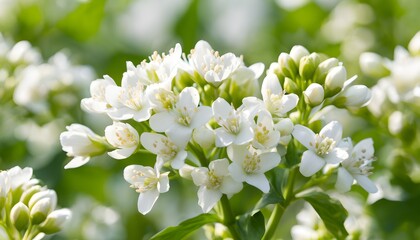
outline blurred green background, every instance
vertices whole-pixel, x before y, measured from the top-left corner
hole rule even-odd
[[[118,84],[126,67],[126,60],[138,64],[155,51],[166,52],[179,42],[187,54],[199,39],[207,40],[220,53],[231,52],[243,56],[247,65],[262,61],[268,69],[269,63],[277,61],[280,52],[289,52],[293,45],[302,45],[312,52],[321,52],[340,59],[347,68],[349,76],[358,75],[358,81],[371,86],[378,80],[362,75],[359,66],[359,56],[362,52],[371,51],[392,59],[396,45],[407,46],[409,41],[420,28],[420,1],[414,0],[364,1],[312,0],[216,0],[210,1],[188,0],[123,0],[119,1],[91,0],[0,0],[0,31],[4,39],[14,43],[25,40],[38,50],[45,62],[58,51],[64,51],[73,64],[91,66],[98,79],[109,74]],[[9,97],[1,100],[2,114],[0,118],[0,169],[6,169],[16,165],[34,167],[36,176],[51,188],[57,190],[60,206],[75,209],[74,223],[63,233],[53,236],[52,239],[146,239],[163,228],[200,213],[196,200],[196,190],[191,182],[177,181],[171,183],[171,189],[177,189],[162,195],[153,211],[145,217],[138,213],[136,207],[137,195],[122,178],[122,169],[127,165],[150,160],[152,156],[135,155],[126,160],[116,161],[105,156],[96,158],[86,166],[70,170],[63,170],[64,164],[69,160],[61,150],[57,134],[50,136],[40,130],[31,137],[20,137],[19,123],[31,118],[37,126],[43,126],[53,121],[58,121],[58,133],[65,130],[65,126],[75,122],[85,124],[101,135],[107,123],[95,115],[82,112],[78,103],[60,113],[60,105],[51,105],[53,114],[40,117],[35,113],[14,105]],[[404,199],[383,199],[376,202],[368,210],[375,222],[375,236],[379,239],[411,239],[420,236],[420,201],[419,178],[415,181],[406,174],[410,166],[404,158],[409,154],[415,164],[419,163],[417,144],[411,145],[412,153],[401,154],[394,159],[388,160],[389,146],[393,138],[381,132],[380,128],[374,128],[371,123],[365,123],[365,128],[347,132],[358,140],[370,136],[374,138],[378,159],[374,167],[380,171],[373,178],[379,178],[379,174],[387,174],[393,186],[398,188]],[[248,190],[256,196],[246,204],[239,204],[241,196],[234,196],[234,211],[241,212],[253,205],[260,195],[253,189]],[[38,151],[36,142],[49,137],[57,137],[47,146]],[[287,227],[295,221],[289,213],[290,221],[283,222],[284,238],[290,238]],[[78,100],[88,96],[88,84],[85,90],[75,94]],[[381,157],[388,159],[386,164],[382,162]]]

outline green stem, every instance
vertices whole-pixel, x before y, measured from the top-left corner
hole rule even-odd
[[[294,199],[294,195],[293,190],[298,168],[297,167],[293,167],[290,171],[286,188],[286,191],[285,202],[276,204],[270,217],[267,223],[266,231],[262,239],[263,240],[267,240],[272,239],[273,236],[282,217],[285,211],[288,206],[292,201]]]
[[[240,239],[240,236],[236,228],[235,227],[235,221],[236,221],[234,216],[228,199],[226,195],[224,194],[221,199],[220,201],[222,208],[222,219],[223,223],[229,230],[231,234],[233,239]]]

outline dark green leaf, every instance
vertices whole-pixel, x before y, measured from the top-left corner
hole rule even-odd
[[[247,239],[252,240],[257,239],[261,239],[265,232],[265,222],[263,214],[259,211],[254,214],[253,215],[249,214],[242,215],[238,220],[239,232],[241,236],[241,239]]]
[[[344,239],[348,234],[344,226],[344,222],[348,215],[346,210],[339,201],[331,198],[327,194],[320,192],[312,192],[300,197],[302,198],[311,204],[318,214],[323,221],[326,227],[330,232],[332,234],[338,239]]]
[[[262,196],[261,200],[256,205],[255,209],[258,210],[270,204],[275,204],[283,202],[284,200],[282,193],[282,184],[284,177],[285,170],[280,168],[275,168],[267,174],[270,184],[270,191]]]
[[[212,223],[220,221],[218,217],[216,215],[212,214],[202,214],[195,217],[182,222],[177,226],[169,227],[163,230],[155,235],[150,239],[155,240],[162,240],[169,239],[167,240],[178,239],[182,239],[194,231],[206,224]]]

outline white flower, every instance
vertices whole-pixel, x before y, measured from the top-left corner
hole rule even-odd
[[[182,49],[180,44],[176,44],[175,48],[171,49],[170,50],[168,55],[164,54],[160,55],[155,51],[149,58],[149,62],[144,61],[140,64],[135,67],[132,62],[127,62],[127,70],[126,74],[128,78],[138,81],[142,84],[148,86],[153,84],[167,82],[171,82],[174,77],[177,73],[179,66],[185,64],[181,58],[182,53]]]
[[[336,164],[342,161],[348,157],[347,152],[343,149],[337,147],[337,145],[341,139],[342,135],[342,126],[336,121],[332,121],[321,129],[320,133],[316,134],[310,129],[301,125],[295,125],[292,135],[297,140],[308,149],[303,153],[300,168],[301,175],[308,177],[314,174],[324,167],[326,163]]]
[[[147,214],[152,208],[158,198],[160,193],[168,192],[169,188],[169,180],[168,176],[169,172],[166,172],[161,174],[158,169],[155,169],[151,167],[138,165],[128,165],[124,170],[124,178],[129,184],[130,182],[132,188],[136,189],[136,192],[140,193],[138,200],[138,211],[143,214]]]
[[[209,212],[215,205],[219,201],[223,194],[231,195],[239,192],[242,188],[242,183],[234,181],[230,175],[228,169],[229,163],[228,159],[219,159],[213,161],[209,164],[209,168],[199,167],[201,168],[196,168],[192,171],[191,175],[195,185],[200,186],[198,193],[198,197],[199,199],[198,203],[199,205],[205,213]]]
[[[324,99],[324,90],[322,86],[320,84],[316,83],[313,83],[309,85],[303,93],[305,101],[305,102],[311,106],[316,106],[320,104],[321,104]]]
[[[106,88],[106,101],[113,107],[107,111],[108,115],[115,120],[125,120],[133,118],[135,121],[140,122],[145,121],[149,119],[151,114],[151,107],[149,102],[145,94],[145,90],[146,86],[136,79],[128,77],[128,73],[124,73],[121,87],[111,85]]]
[[[106,127],[105,132],[105,136],[107,140],[112,146],[117,148],[117,149],[108,153],[108,155],[116,159],[123,159],[128,157],[133,154],[136,150],[139,144],[139,136],[137,130],[127,123],[115,122],[111,125]]]
[[[33,169],[28,167],[23,168],[23,169],[18,166],[16,166],[8,170],[7,171],[8,179],[8,183],[11,189],[13,190],[23,185],[28,182],[31,178],[33,173]]]
[[[359,56],[360,67],[363,73],[376,78],[384,77],[390,73],[385,64],[386,63],[386,59],[375,53],[369,52],[364,52]]]
[[[62,146],[63,151],[67,152],[68,156],[73,158],[64,168],[66,169],[79,167],[87,163],[90,159],[90,157],[95,156],[102,154],[106,151],[107,147],[104,139],[85,126],[78,124],[73,124],[66,127],[68,130],[60,134],[60,142]]]
[[[164,82],[166,83],[155,84],[148,86],[146,90],[146,97],[149,101],[152,108],[155,112],[169,111],[170,110],[175,106],[177,99],[177,97],[171,89],[171,87],[170,82]]]
[[[252,146],[257,149],[269,149],[275,147],[279,143],[280,137],[280,132],[274,129],[274,125],[273,120],[271,115],[268,111],[264,110],[261,110],[257,115],[257,122],[253,129],[254,133],[254,138],[252,142]]]
[[[341,89],[343,86],[347,78],[347,74],[346,69],[345,67],[340,65],[332,68],[329,70],[327,75],[325,79],[325,86],[327,91],[335,92],[337,89]]]
[[[157,155],[157,161],[156,165],[160,166],[167,162],[171,162],[171,166],[175,169],[180,169],[184,164],[184,162],[187,156],[187,152],[184,149],[186,145],[180,145],[176,142],[173,141],[169,138],[161,134],[151,133],[146,132],[141,135],[141,142],[145,149]]]
[[[178,101],[172,110],[158,113],[152,116],[149,122],[152,129],[157,132],[165,132],[169,137],[175,141],[185,144],[189,142],[193,129],[202,126],[209,121],[212,116],[211,108],[207,106],[198,106],[200,99],[197,89],[190,87],[188,87],[183,89],[178,98]]]
[[[300,45],[294,45],[291,50],[289,56],[293,59],[296,64],[299,64],[302,57],[306,56],[310,55],[309,51],[304,47]]]
[[[244,105],[252,111],[258,111],[263,108],[267,109],[271,113],[273,117],[283,117],[291,110],[296,107],[299,100],[297,94],[285,94],[276,75],[274,74],[269,74],[264,78],[261,89],[261,93],[263,98],[263,101],[255,97],[248,97],[243,100]]]
[[[275,125],[275,129],[280,132],[280,138],[279,143],[285,146],[288,145],[288,144],[292,138],[291,134],[293,130],[294,126],[294,125],[291,119],[289,118],[282,118],[284,119],[280,119]]]
[[[81,104],[82,108],[87,111],[97,113],[104,113],[108,111],[111,107],[107,101],[106,100],[106,88],[109,86],[116,86],[115,82],[112,78],[107,75],[106,75],[102,78],[104,79],[100,79],[93,81],[90,85],[90,91],[91,97],[89,98],[82,99]]]
[[[251,124],[248,119],[242,111],[237,111],[222,98],[218,98],[213,103],[212,108],[214,117],[216,122],[222,127],[215,129],[216,139],[216,146],[221,147],[228,146],[232,144],[241,145],[250,142],[253,138],[254,134],[252,129]]]
[[[338,168],[337,183],[336,181],[335,187],[341,192],[345,192],[349,191],[355,179],[366,191],[370,193],[374,193],[378,191],[378,189],[372,181],[367,177],[371,172],[373,168],[371,165],[374,160],[374,153],[373,142],[371,138],[369,138],[361,141],[353,147],[350,139],[344,139],[342,145],[344,147],[346,147],[349,154],[349,157],[341,163],[341,167]]]
[[[265,193],[269,192],[270,188],[269,183],[264,173],[272,169],[277,166],[280,162],[280,155],[276,152],[262,152],[253,148],[252,146],[240,145],[242,146],[233,146],[230,148],[228,148],[228,155],[232,162],[228,168],[231,175],[234,180],[238,182],[246,182],[251,185],[256,187]]]
[[[221,56],[220,57],[219,52],[213,50],[209,44],[202,40],[197,43],[189,56],[189,62],[193,69],[197,72],[209,83],[217,87],[225,80],[229,78],[233,72],[237,70],[243,63],[242,59],[237,57],[232,53],[227,53]]]

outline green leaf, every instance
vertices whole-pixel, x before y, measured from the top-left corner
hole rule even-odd
[[[265,232],[265,222],[263,214],[259,211],[252,215],[250,214],[246,214],[241,216],[238,221],[239,232],[241,236],[241,239],[261,239],[263,236]]]
[[[178,239],[182,239],[194,231],[206,224],[212,223],[220,221],[217,215],[211,214],[202,214],[195,217],[194,217],[182,222],[177,226],[168,227],[155,235],[150,239],[155,240],[162,240],[169,239],[167,240]]]
[[[348,215],[346,210],[339,201],[331,198],[327,194],[320,192],[312,192],[300,197],[302,198],[312,205],[315,210],[323,221],[326,227],[330,232],[332,234],[338,239],[344,239],[348,234],[344,226],[344,222]]]
[[[274,204],[281,203],[285,200],[284,199],[282,192],[282,183],[284,178],[285,170],[280,168],[276,168],[266,174],[270,183],[270,191],[262,196],[262,197],[255,207],[256,208],[253,209],[258,210],[270,204]]]
[[[71,12],[66,16],[58,22],[57,26],[63,31],[72,37],[79,41],[85,41],[89,39],[95,35],[99,29],[104,15],[105,0],[92,0],[80,4],[75,10]]]

